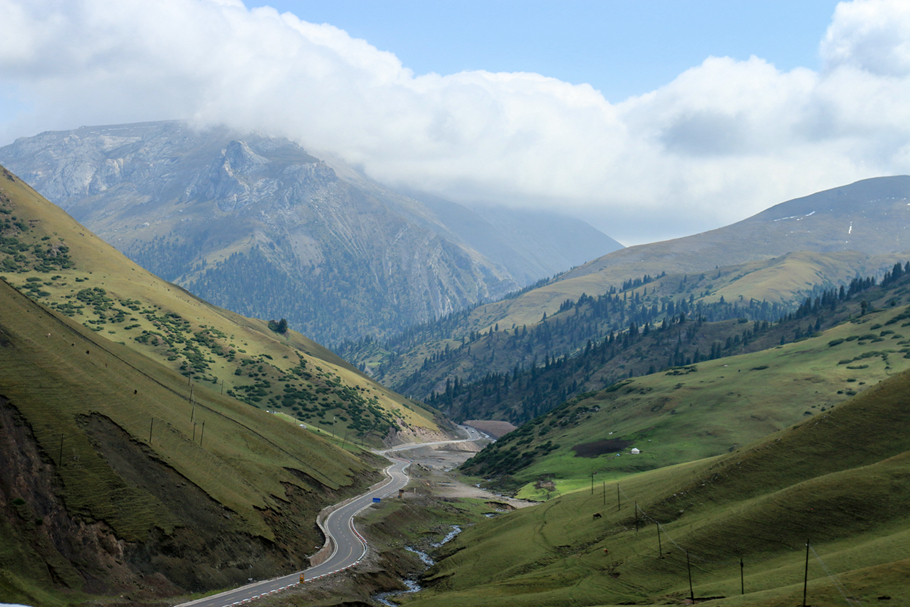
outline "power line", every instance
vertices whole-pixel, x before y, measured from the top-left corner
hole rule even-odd
[[[835,586],[841,594],[848,605],[853,606],[854,604],[858,605],[862,603],[857,599],[852,599],[847,596],[847,588],[841,583],[830,569],[824,562],[814,548],[810,546],[810,549],[818,561],[826,575],[831,579]]]

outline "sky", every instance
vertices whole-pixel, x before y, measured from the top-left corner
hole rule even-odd
[[[109,0],[0,0],[0,145],[44,131],[91,125],[182,118],[202,128],[216,124],[296,140],[314,154],[334,154],[387,185],[425,191],[469,205],[495,204],[556,211],[578,217],[627,245],[681,236],[729,224],[785,200],[870,177],[910,172],[910,0],[819,1],[549,1],[369,1]]]

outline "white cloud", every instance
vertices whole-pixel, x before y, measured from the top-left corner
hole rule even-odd
[[[330,151],[359,166],[379,180],[427,190],[459,200],[555,207],[585,218],[626,243],[679,235],[740,219],[784,199],[869,176],[910,172],[910,4],[901,1],[869,0],[838,5],[820,49],[825,67],[819,72],[803,69],[783,72],[758,57],[743,61],[712,57],[653,92],[612,105],[589,85],[572,85],[536,74],[472,72],[416,75],[392,55],[329,25],[316,25],[267,8],[248,10],[239,2],[223,0],[0,0],[0,82],[32,109],[0,125],[0,139],[57,128],[181,117],[291,137],[314,151]]]

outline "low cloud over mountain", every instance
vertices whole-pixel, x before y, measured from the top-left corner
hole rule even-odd
[[[447,75],[415,74],[395,57],[330,25],[313,24],[268,8],[248,9],[238,1],[164,0],[156,2],[91,0],[26,2],[0,0],[0,81],[23,106],[18,119],[0,125],[0,138],[34,134],[36,130],[154,119],[189,118],[200,126],[223,124],[235,129],[288,137],[319,153],[332,152],[380,181],[465,202],[561,209],[583,218],[627,244],[711,228],[751,215],[773,202],[864,177],[910,172],[910,5],[901,1],[865,0],[838,5],[819,48],[822,68],[782,71],[758,56],[743,61],[711,56],[657,90],[613,104],[588,84],[572,85],[540,74],[473,71]]]

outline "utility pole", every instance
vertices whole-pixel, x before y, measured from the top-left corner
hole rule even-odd
[[[810,542],[807,538],[806,547],[805,572],[804,575],[804,590],[802,607],[806,607],[807,593],[808,572],[809,556],[810,546]]]
[[[335,436],[335,428],[337,421],[337,420],[336,416],[333,416],[333,426],[332,433],[333,439]]]
[[[616,486],[617,492],[617,510],[618,512],[621,508],[620,491],[620,489],[618,482]]]
[[[689,555],[688,551],[686,551],[687,565],[688,576],[690,589],[690,599],[694,605],[695,602],[694,591],[693,592],[691,573],[691,569]]]
[[[741,573],[741,594],[744,595],[744,564],[742,556],[740,559]]]
[[[202,424],[201,432],[200,437],[200,446],[202,446],[203,439],[204,437],[204,433],[205,421],[203,421]]]
[[[149,444],[150,445],[152,444],[153,426],[154,420],[152,417],[150,425]]]
[[[592,470],[591,477],[591,495],[593,495],[594,491],[594,473]]]

